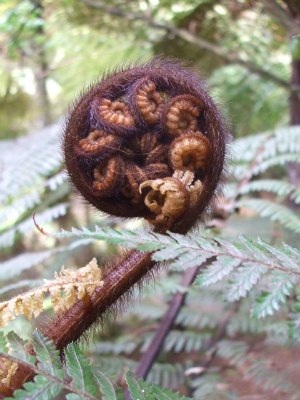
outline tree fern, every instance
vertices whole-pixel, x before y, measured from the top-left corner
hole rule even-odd
[[[166,389],[161,388],[142,381],[135,378],[131,373],[126,373],[126,380],[130,394],[131,394],[132,400],[152,400],[150,399],[157,400],[191,400],[190,398],[177,394]]]
[[[42,251],[23,253],[17,256],[11,258],[4,262],[0,263],[0,281],[9,280],[19,275],[24,271],[29,269],[43,262],[55,254],[63,252],[67,256],[71,252],[75,251],[76,248],[87,245],[92,241],[84,239],[72,242],[66,246],[57,247],[52,249]]]
[[[262,217],[268,218],[272,221],[277,221],[287,228],[297,233],[300,233],[300,218],[292,210],[285,206],[281,204],[276,203],[272,201],[263,199],[244,199],[235,204],[239,207],[245,207],[253,210],[257,213]]]
[[[92,396],[97,396],[97,390],[95,378],[92,370],[87,358],[83,355],[78,346],[74,344],[70,344],[67,348],[65,352],[66,362],[66,369],[69,376],[72,377],[72,385],[77,389],[84,393],[87,393]],[[75,400],[74,396],[71,398]]]
[[[289,276],[285,274],[280,272],[276,272],[269,281],[270,291],[262,293],[256,300],[256,303],[253,309],[253,315],[258,318],[262,318],[268,315],[272,315],[279,310],[281,305],[285,303],[288,296],[290,296],[296,282],[293,276]]]
[[[185,253],[192,253],[200,266],[203,259],[207,259],[215,256],[220,261],[214,261],[215,274],[214,279],[215,282],[219,280],[217,271],[219,266],[220,280],[227,274],[217,262],[228,264],[228,274],[234,270],[237,266],[243,263],[257,263],[271,270],[285,271],[292,274],[300,275],[299,258],[300,252],[295,249],[288,255],[286,252],[287,245],[277,249],[276,255],[271,251],[272,247],[267,248],[262,246],[263,241],[259,240],[257,242],[241,237],[237,240],[230,241],[215,237],[213,239],[205,236],[198,231],[193,234],[183,235],[174,235],[172,232],[167,235],[163,235],[151,232],[143,231],[132,232],[127,230],[118,231],[112,228],[101,228],[96,225],[94,230],[89,230],[88,228],[74,229],[56,234],[54,235],[59,238],[67,238],[76,237],[89,238],[97,240],[103,240],[129,248],[137,248],[141,250],[154,251],[153,260],[158,261],[170,261],[171,268],[175,262],[176,268],[184,269],[192,266],[186,264]],[[205,279],[209,279],[211,273],[208,269],[205,275],[201,278],[204,285]],[[279,254],[286,259],[284,263],[280,258]],[[285,265],[288,259],[290,264]]]
[[[275,371],[267,360],[261,360],[261,358],[251,353],[248,344],[242,341],[228,340],[223,340],[217,344],[217,354],[221,357],[227,359],[231,365],[235,365],[243,374],[246,379],[250,379],[254,381],[254,383],[260,386],[265,390],[271,390],[276,393],[276,392],[283,391],[283,393],[295,393],[296,389],[292,383],[290,383],[286,374]]]
[[[285,244],[280,248],[273,247],[261,240],[253,241],[242,237],[237,240],[230,241],[215,237],[212,239],[195,232],[194,234],[185,236],[172,234],[164,235],[148,232],[132,232],[124,230],[120,231],[109,228],[101,228],[96,226],[94,231],[85,228],[57,234],[58,237],[81,237],[106,240],[132,248],[145,249],[154,251],[152,257],[155,261],[169,261],[171,269],[174,265],[176,270],[192,266],[186,263],[186,254],[194,258],[192,265],[200,265],[205,260],[212,260],[211,264],[196,279],[195,284],[202,287],[212,285],[226,277],[231,280],[227,294],[227,299],[236,300],[245,296],[252,288],[258,285],[263,277],[268,274],[269,289],[274,298],[267,297],[270,302],[262,311],[255,312],[256,316],[263,317],[278,309],[280,304],[284,304],[288,294],[286,285],[278,287],[272,277],[275,273],[281,273],[286,276],[286,280],[294,284],[299,281],[300,272],[299,259],[300,251]],[[288,283],[289,289],[292,284]],[[267,304],[264,300],[263,304]]]
[[[274,131],[256,135],[236,140],[232,144],[232,162],[230,168],[231,173],[236,179],[241,180],[246,176],[249,177],[260,174],[273,166],[280,165],[284,165],[288,162],[300,162],[300,145],[300,128],[297,126],[281,128]]]
[[[17,224],[12,228],[7,229],[7,230],[0,234],[0,248],[12,246],[13,243],[17,234],[24,234],[35,229],[34,223],[31,215],[30,217],[25,219],[21,222]],[[48,223],[66,214],[69,205],[66,203],[62,203],[48,208],[44,211],[37,213],[36,215],[39,221],[43,221],[43,223]]]

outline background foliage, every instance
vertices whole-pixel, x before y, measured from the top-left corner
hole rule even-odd
[[[196,399],[275,398],[295,399],[299,392],[299,332],[300,322],[299,283],[300,265],[299,240],[300,226],[299,203],[300,128],[299,105],[295,92],[300,88],[294,77],[300,57],[300,27],[292,3],[280,1],[150,0],[102,2],[98,0],[5,0],[0,3],[0,155],[0,259],[1,300],[5,300],[22,291],[39,286],[64,264],[68,267],[83,267],[95,256],[100,265],[121,251],[118,245],[155,251],[153,258],[168,262],[168,268],[161,268],[159,277],[145,286],[138,297],[136,293],[129,309],[115,320],[109,317],[102,329],[95,329],[92,341],[68,347],[67,375],[76,381],[81,365],[92,383],[81,387],[66,387],[61,365],[50,343],[44,343],[51,355],[46,366],[40,346],[46,339],[34,333],[40,375],[16,398],[24,398],[44,384],[45,371],[60,380],[49,388],[45,398],[54,398],[63,390],[69,390],[68,398],[94,398],[101,392],[104,399],[121,398],[122,376],[129,370],[133,371],[154,334],[172,296],[184,290],[180,284],[180,277],[187,268],[209,261],[211,266],[201,272],[188,292],[187,299],[148,378],[148,383],[137,381],[133,374],[127,372],[126,381],[133,398],[172,399],[180,396],[159,387],[169,388]],[[207,79],[214,96],[221,104],[231,123],[232,142],[228,156],[227,181],[206,225],[185,237],[177,235],[162,236],[150,234],[140,221],[120,221],[97,213],[72,192],[64,171],[60,151],[60,135],[68,105],[83,87],[119,65],[131,63],[160,54],[179,58],[191,64]],[[14,332],[26,340],[32,335],[33,324],[19,317],[3,330],[10,335],[1,341],[1,352],[6,352]],[[47,238],[36,231],[32,219],[33,211],[39,224],[51,232],[65,230]],[[74,364],[75,355],[79,355],[79,366]],[[20,351],[12,355],[20,359]],[[50,302],[45,308],[51,313]]]

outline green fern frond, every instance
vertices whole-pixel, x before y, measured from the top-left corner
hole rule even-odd
[[[112,383],[101,371],[95,370],[94,371],[94,378],[96,381],[101,391],[102,399],[103,400],[117,400],[117,396],[114,388]]]
[[[33,331],[33,346],[40,370],[46,372],[59,379],[63,379],[64,373],[61,366],[60,357],[59,351],[55,347],[52,341],[40,334],[38,330]]]
[[[274,156],[271,158],[262,161],[258,161],[250,171],[248,164],[234,166],[234,165],[229,168],[230,174],[238,181],[245,177],[252,178],[250,177],[256,176],[265,172],[269,169],[276,166],[286,166],[287,163],[292,162],[296,163],[300,163],[300,153],[282,154]]]
[[[18,234],[24,234],[35,229],[35,226],[31,215],[30,217],[21,222],[13,227],[7,230],[0,234],[0,248],[9,247],[14,243],[15,237]],[[39,222],[44,224],[51,222],[56,219],[66,214],[69,206],[69,204],[65,203],[61,203],[49,208],[42,212],[36,214],[36,217]]]
[[[227,359],[230,364],[237,367],[238,371],[242,372],[245,377],[254,381],[255,384],[260,386],[266,390],[271,390],[276,393],[276,392],[283,391],[283,393],[296,393],[297,390],[293,384],[288,379],[288,374],[276,371],[267,360],[261,360],[261,358],[256,356],[250,352],[248,344],[242,341],[228,340],[223,340],[217,344],[217,351],[219,356],[225,359]]]
[[[209,373],[191,380],[190,384],[193,390],[193,400],[232,400],[236,398],[236,396],[232,396],[226,391],[222,390],[222,385],[223,381],[222,377],[218,374],[214,373]]]
[[[59,395],[63,388],[62,384],[57,384],[52,382],[46,377],[42,375],[35,375],[33,382],[28,382],[23,385],[23,389],[16,390],[13,397],[5,398],[8,400],[18,399],[19,400],[37,400],[35,399],[51,400],[55,399],[55,397]]]
[[[0,187],[0,202],[5,203],[11,198],[16,196],[22,191],[27,190],[39,182],[45,177],[58,170],[61,165],[59,146],[59,135],[60,127],[59,124],[47,127],[34,134],[23,137],[10,143],[10,151],[6,152],[6,156],[3,160],[3,172]]]
[[[259,160],[264,160],[274,156],[274,155],[279,154],[300,153],[300,147],[299,142],[300,134],[300,130],[299,126],[289,126],[287,127],[275,129],[274,131],[261,133],[253,135],[236,140],[232,143],[232,157],[235,162],[236,160],[243,161],[252,161],[257,156],[259,156]]]
[[[296,282],[295,277],[280,272],[276,272],[276,274],[273,274],[269,281],[270,290],[262,294],[256,299],[256,303],[252,311],[254,317],[259,318],[263,318],[269,315],[273,315],[286,301],[287,297],[290,296]]]
[[[295,186],[288,182],[283,180],[269,179],[260,179],[256,180],[253,180],[242,186],[240,188],[238,192],[239,193],[244,195],[253,192],[262,192],[262,191],[274,193],[278,196],[289,196],[297,205],[300,201],[300,190]]]
[[[171,390],[161,388],[155,385],[146,382],[140,379],[138,379],[130,372],[128,372],[125,377],[132,400],[187,400],[191,400],[191,398],[186,397],[170,391]]]
[[[68,345],[64,353],[66,358],[66,367],[68,375],[72,378],[72,385],[77,389],[92,396],[97,396],[97,389],[94,375],[90,364],[87,358],[83,354],[80,349],[78,345],[72,344]]]
[[[268,272],[267,268],[258,263],[243,263],[243,266],[239,268],[231,275],[230,282],[228,286],[228,290],[226,296],[229,301],[236,301],[243,297],[247,296],[247,295],[252,288],[256,286],[263,276]]]
[[[176,319],[176,324],[181,325],[184,327],[204,329],[206,328],[213,329],[217,327],[220,320],[221,312],[217,308],[217,307],[212,304],[207,305],[204,300],[203,304],[201,301],[202,307],[197,308],[185,306],[181,308],[180,312]],[[212,313],[208,312],[212,309],[217,312]]]
[[[24,271],[29,269],[43,262],[52,256],[59,253],[63,253],[67,254],[82,246],[85,246],[91,243],[91,240],[82,239],[72,242],[68,245],[54,248],[49,250],[34,252],[23,253],[19,255],[0,263],[0,281],[10,280],[20,274]]]
[[[235,206],[248,208],[255,211],[257,213],[262,217],[268,218],[272,221],[277,221],[287,228],[295,232],[300,233],[300,218],[290,209],[282,204],[279,204],[269,200],[261,199],[243,199],[238,202]]]
[[[184,375],[185,365],[182,363],[162,363],[156,362],[149,373],[147,380],[155,384],[170,388],[178,388],[178,386],[184,382]],[[120,375],[127,369],[134,370],[137,366],[137,362],[131,359],[120,356],[117,357],[113,356],[101,356],[97,357],[97,361],[101,370],[105,372],[110,378],[114,380],[118,380]]]
[[[174,352],[174,353],[198,351],[205,347],[205,345],[211,337],[211,334],[207,333],[201,333],[187,330],[181,331],[172,330],[168,335],[165,341],[164,346],[164,350],[167,352]]]
[[[63,231],[54,235],[56,238],[66,238],[77,237],[90,238],[96,240],[106,240],[111,243],[118,244],[128,248],[137,248],[143,251],[154,251],[152,258],[156,261],[170,261],[171,268],[175,262],[176,269],[180,266],[182,270],[191,266],[186,264],[185,253],[193,253],[195,259],[199,261],[198,265],[201,265],[201,260],[215,257],[219,260],[220,264],[225,263],[228,267],[228,273],[234,270],[239,265],[246,263],[252,263],[259,264],[271,270],[278,270],[297,275],[300,275],[299,257],[300,251],[296,249],[291,249],[287,255],[287,244],[280,248],[267,247],[262,245],[263,241],[260,240],[257,242],[241,237],[237,240],[228,241],[215,237],[213,239],[206,237],[199,232],[195,232],[194,234],[182,235],[170,233],[166,235],[145,231],[139,231],[133,232],[126,230],[119,231],[112,228],[101,228],[97,225],[93,231],[87,228],[77,229],[72,228],[72,231]],[[213,279],[215,282],[224,277],[224,273],[220,265],[214,260],[214,267],[215,273]],[[285,261],[283,263],[278,254],[281,254]],[[205,280],[205,276],[200,279],[204,285]],[[207,279],[210,279],[210,271],[207,272]],[[219,270],[220,278],[218,278],[218,272]]]

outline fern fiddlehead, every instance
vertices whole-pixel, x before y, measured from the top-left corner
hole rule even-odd
[[[174,62],[157,59],[146,64],[115,73],[90,88],[77,102],[69,116],[64,135],[64,151],[67,169],[72,182],[85,199],[101,211],[121,217],[141,217],[147,219],[156,231],[164,232],[168,229],[179,233],[185,233],[205,211],[221,180],[226,149],[226,129],[222,117],[203,84],[193,72]],[[155,266],[150,254],[133,250],[112,264],[103,278],[103,285],[62,313],[44,327],[44,334],[53,341],[57,348],[62,351],[68,343],[78,339],[87,329],[137,283],[141,281]],[[30,378],[26,371],[16,370],[13,389],[17,388]]]
[[[97,208],[107,213],[123,217],[140,217],[147,218],[159,229],[167,228],[183,232],[189,228],[192,221],[202,213],[213,195],[220,180],[225,152],[225,132],[223,122],[217,109],[201,82],[192,72],[175,63],[156,60],[145,65],[128,69],[114,74],[97,84],[80,99],[69,116],[65,134],[64,150],[67,167],[72,181],[84,197]],[[170,203],[170,194],[180,193],[182,206],[169,209],[163,202]],[[177,199],[173,194],[171,203]]]

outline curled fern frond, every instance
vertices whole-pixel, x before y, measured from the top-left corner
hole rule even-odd
[[[162,226],[178,230],[175,226],[184,220],[188,221],[188,225],[204,211],[213,196],[220,181],[224,163],[226,140],[226,128],[217,108],[208,94],[203,84],[191,70],[182,68],[179,64],[165,60],[157,59],[143,65],[134,67],[109,75],[102,81],[91,87],[78,101],[69,117],[64,136],[64,151],[68,172],[73,183],[85,198],[97,208],[110,214],[125,217],[143,217],[149,219],[159,230]],[[190,173],[183,178],[185,171]],[[177,202],[177,206],[171,206]]]

